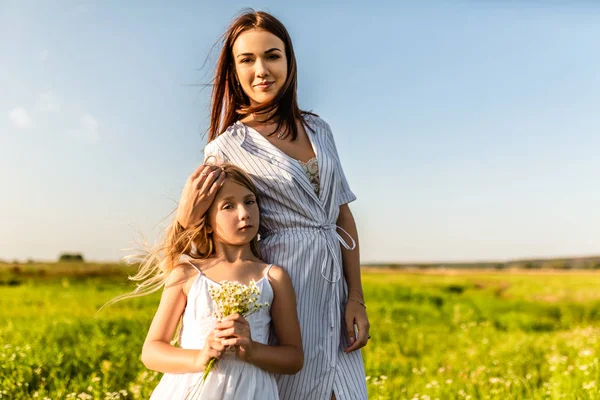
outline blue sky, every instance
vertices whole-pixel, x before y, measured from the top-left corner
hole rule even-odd
[[[7,1],[0,2],[0,259],[55,259],[61,251],[79,251],[91,260],[118,260],[140,230],[151,239],[159,232],[179,196],[184,180],[202,160],[210,91],[193,85],[209,82],[217,52],[210,50],[233,16],[247,6],[271,12],[285,24],[293,38],[299,69],[299,99],[301,108],[315,111],[332,125],[346,174],[359,199],[351,205],[358,224],[363,262],[490,260],[600,254],[600,156],[600,51],[600,6],[590,2],[529,1],[438,1],[360,2],[356,1],[284,2],[181,2],[59,1]]]

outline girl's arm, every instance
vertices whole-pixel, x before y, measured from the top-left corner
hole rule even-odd
[[[358,238],[358,234],[355,221],[348,204],[340,205],[340,211],[337,221],[337,225],[345,230],[356,241],[356,247],[352,250],[348,250],[342,247],[342,259],[344,274],[348,288],[348,297],[345,314],[345,319],[348,337],[350,345],[345,350],[345,352],[353,351],[365,346],[368,340],[368,334],[370,326],[364,304],[364,297],[361,280],[360,269],[360,258]],[[354,325],[356,323],[358,330],[358,337],[355,336]]]
[[[173,269],[167,279],[158,309],[154,317],[142,349],[141,360],[148,369],[169,373],[181,373],[203,371],[210,357],[220,357],[223,347],[220,342],[214,343],[212,335],[207,339],[207,344],[203,350],[184,349],[175,347],[169,344],[186,305],[187,297],[184,291],[185,284],[197,273],[191,266],[181,265]]]
[[[302,370],[304,359],[300,327],[297,314],[295,293],[289,275],[280,267],[272,265],[268,277],[274,292],[274,298],[271,307],[271,314],[272,322],[278,342],[278,346],[271,346],[251,341],[249,327],[247,321],[237,314],[223,320],[217,327],[216,337],[226,338],[222,343],[227,346],[236,345],[238,349],[237,353],[239,358],[269,372],[280,374],[294,374]]]

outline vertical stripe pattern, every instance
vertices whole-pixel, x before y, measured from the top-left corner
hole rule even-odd
[[[255,130],[238,121],[205,147],[205,161],[229,162],[239,166],[251,175],[260,194],[261,222],[259,246],[264,261],[281,266],[290,276],[296,293],[299,321],[301,327],[305,360],[303,369],[297,375],[281,375],[277,377],[280,396],[283,400],[330,399],[333,392],[339,400],[367,399],[364,366],[360,350],[347,354],[342,351],[348,345],[344,317],[347,286],[343,275],[340,237],[348,243],[352,242],[335,225],[339,212],[339,206],[355,200],[342,169],[332,133],[327,123],[317,117],[308,115],[306,120],[315,132],[306,131],[318,160],[320,180],[319,196],[314,190],[301,165],[277,148]]]

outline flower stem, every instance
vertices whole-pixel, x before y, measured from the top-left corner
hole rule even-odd
[[[212,368],[215,362],[216,362],[216,357],[215,359],[214,357],[210,359],[204,371],[202,378],[203,381],[205,381],[208,374]]]

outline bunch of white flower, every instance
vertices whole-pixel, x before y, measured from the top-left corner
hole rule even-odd
[[[259,304],[258,300],[261,292],[253,279],[248,286],[234,281],[225,281],[219,286],[213,286],[209,288],[209,293],[217,308],[214,315],[218,319],[222,319],[226,317],[237,313],[245,317],[250,315],[269,305],[268,303]]]
[[[248,286],[234,281],[224,281],[218,286],[213,286],[209,288],[209,293],[216,306],[215,317],[220,320],[230,315],[241,314],[244,318],[270,305],[267,303],[257,303],[261,292],[253,279]],[[211,358],[203,374],[202,379],[204,381],[216,361],[216,358]]]

